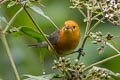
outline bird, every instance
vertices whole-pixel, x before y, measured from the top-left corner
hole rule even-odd
[[[78,45],[80,41],[80,32],[79,25],[73,20],[68,20],[64,22],[64,26],[50,34],[48,37],[48,39],[52,45],[54,49],[56,52],[56,56],[59,57],[63,57],[72,53],[72,51],[73,53],[75,49]],[[46,41],[44,41],[39,43],[38,43],[30,45],[30,46],[35,47],[44,47],[48,48],[49,51],[52,52],[52,50]]]

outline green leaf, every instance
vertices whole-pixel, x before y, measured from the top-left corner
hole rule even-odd
[[[107,42],[106,41],[106,45],[110,47],[118,53],[120,54],[120,51],[114,47],[111,43]]]
[[[44,63],[44,57],[47,53],[48,52],[47,48],[40,47],[39,49],[40,51],[40,63]]]
[[[16,1],[11,1],[7,6],[7,8],[9,8],[15,5],[16,3]]]
[[[44,41],[45,41],[45,40],[40,33],[37,32],[30,28],[26,27],[22,27],[21,29],[21,33],[22,32],[27,35],[33,38],[37,39],[37,41],[38,43]],[[43,63],[44,57],[46,55],[47,51],[47,49],[43,47],[38,47],[40,51],[40,62]],[[46,36],[47,36],[47,35],[46,34]]]
[[[55,23],[51,20],[51,18],[46,15],[45,14],[42,9],[32,4],[31,4],[27,6],[37,13],[44,17],[48,20],[58,29],[58,28]]]
[[[2,22],[2,21],[7,24],[8,23],[5,17],[0,16],[0,22]]]
[[[117,49],[120,50],[119,46],[118,45],[115,41],[111,40],[108,41]]]
[[[12,26],[11,30],[10,28],[8,32],[9,32],[10,34],[11,32],[13,37],[17,37],[22,35],[24,34],[20,31],[22,27],[21,26],[19,27],[14,27]]]
[[[23,79],[24,80],[52,80],[56,74],[49,74],[47,75],[38,76],[28,75],[24,75],[27,77],[29,78]]]
[[[16,32],[21,31],[19,30],[23,27],[11,27],[13,28],[9,29],[9,32],[13,33],[11,32]]]
[[[39,42],[44,41],[44,39],[41,34],[37,32],[30,28],[26,27],[22,27],[21,30],[24,34],[25,34],[38,40]]]
[[[22,35],[23,35],[23,33],[19,31],[20,32],[12,32],[12,36],[14,37],[18,37]]]
[[[84,22],[87,22],[89,20],[86,18],[85,17]]]

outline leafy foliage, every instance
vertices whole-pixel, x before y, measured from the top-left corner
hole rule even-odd
[[[103,53],[105,47],[107,46],[111,47],[111,48],[119,53],[120,52],[116,49],[119,49],[117,44],[114,43],[113,39],[119,38],[120,36],[115,36],[109,33],[107,33],[104,37],[103,35],[100,31],[95,33],[91,32],[89,35],[89,37],[93,39],[92,43],[94,44],[101,43],[103,44],[97,49],[99,52],[99,53]]]
[[[11,1],[7,6],[7,8],[9,8],[15,5],[16,3],[16,1]]]
[[[8,23],[5,17],[0,16],[0,22],[2,22],[2,21],[7,24]]]
[[[37,13],[44,17],[48,20],[58,29],[58,28],[55,23],[51,20],[51,18],[46,15],[45,14],[42,9],[32,4],[30,4],[29,7],[30,8]]]
[[[44,40],[41,34],[37,32],[30,28],[26,27],[22,27],[21,30],[23,33],[29,36],[38,40],[39,42],[44,41]]]
[[[115,73],[110,70],[106,69],[107,68],[94,67],[91,69],[85,72],[85,67],[84,63],[80,63],[80,65],[77,59],[76,59],[74,63],[76,64],[72,65],[70,59],[71,58],[65,59],[64,57],[60,57],[58,61],[55,60],[54,62],[55,66],[54,65],[53,69],[56,69],[60,71],[63,76],[62,78],[66,80],[115,80],[110,76],[112,75],[113,76],[120,77],[120,74],[119,73]]]
[[[98,50],[101,51],[103,50],[106,45],[111,47],[113,49],[119,53],[120,53],[119,50],[116,50],[119,48],[118,45],[113,42],[112,39],[116,37],[110,34],[108,34],[105,36],[103,36],[101,32],[91,33],[90,33],[92,29],[96,27],[96,25],[104,21],[102,20],[106,19],[112,23],[118,25],[120,25],[120,18],[119,14],[120,10],[120,1],[117,2],[117,0],[96,0],[70,0],[72,3],[74,5],[69,7],[72,8],[76,8],[81,12],[84,17],[84,22],[86,22],[87,23],[84,40],[83,43],[82,48],[84,48],[85,40],[87,40],[88,37],[90,37],[94,39],[93,43],[95,44],[99,43],[103,43]],[[87,80],[106,80],[110,80],[108,79],[114,80],[111,76],[120,77],[120,74],[112,72],[112,71],[105,68],[98,67],[94,67],[91,69],[87,71],[85,71],[86,67],[83,62],[79,64],[79,60],[77,59],[75,60],[75,64],[71,64],[70,58],[66,59],[64,57],[60,57],[59,59],[54,61],[55,66],[53,68],[60,71],[61,72],[60,77],[57,77],[58,78],[62,77],[61,78],[65,80],[82,80],[80,79]],[[2,21],[6,23],[7,23],[7,31],[11,33],[15,36],[24,35],[24,34],[29,36],[37,40],[37,42],[40,42],[45,41],[45,40],[42,35],[38,32],[29,27],[19,27],[17,28],[12,26],[12,28],[8,30],[8,29],[10,26],[4,17],[0,17],[0,22]],[[19,4],[23,6],[20,6],[24,8],[29,8],[33,10],[35,12],[47,19],[49,21],[58,29],[58,28],[55,23],[51,20],[51,18],[46,15],[42,9],[33,4],[32,3],[32,2],[36,2],[36,0],[24,0],[26,1],[18,0],[14,1],[8,0],[9,2],[9,4],[7,6],[8,8],[13,6],[17,4],[19,5]],[[29,77],[24,79],[25,80],[51,80],[57,75],[55,74],[50,74],[48,75],[37,76],[27,75],[24,76]],[[46,50],[44,49],[46,48],[39,48],[40,52],[41,54],[42,52],[42,58],[40,55],[40,59],[43,60],[43,57]],[[97,20],[98,22],[94,24],[91,29],[91,23],[93,20]],[[82,11],[85,6],[87,10],[87,14],[86,14]],[[6,35],[5,33],[3,34],[3,33],[0,35]],[[99,17],[102,17],[102,19],[99,19]],[[107,42],[110,41],[111,43],[111,44]],[[48,35],[44,36],[47,37],[47,36]],[[115,46],[115,47],[113,46],[114,44]],[[28,5],[23,5],[26,4]],[[117,21],[116,19],[117,16]],[[115,48],[116,46],[117,48]],[[8,52],[10,52],[9,50]],[[17,73],[16,71],[15,73]],[[2,32],[2,29],[1,30]]]
[[[56,74],[48,74],[48,75],[36,76],[28,75],[24,75],[27,77],[29,78],[23,79],[24,80],[53,80],[53,79]]]

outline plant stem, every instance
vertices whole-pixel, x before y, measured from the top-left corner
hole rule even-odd
[[[8,1],[6,0],[2,0],[0,1],[0,5],[1,5],[6,2]]]
[[[105,19],[104,17],[102,18],[95,24],[94,25],[93,27],[89,29],[91,22],[91,20],[87,22],[87,24],[85,32],[84,38],[81,48],[83,49],[85,44],[90,32],[91,31],[102,21]],[[81,54],[80,52],[77,58],[79,61]]]
[[[9,22],[3,31],[3,33],[4,35],[12,23],[15,19],[18,14],[24,9],[22,8],[20,8],[14,15],[10,20]]]
[[[91,24],[91,16],[92,12],[90,15],[90,11],[91,10],[87,9],[87,19],[88,19],[86,28],[83,41],[81,48],[83,49],[85,45],[86,41],[88,37],[88,34],[87,34]],[[80,60],[80,56],[82,55],[82,52],[79,52],[77,59]]]
[[[0,32],[1,36],[1,39],[4,46],[7,52],[7,55],[9,60],[12,67],[17,80],[20,80],[20,77],[15,64],[10,51],[6,38],[5,34],[8,29],[14,20],[17,15],[22,11],[22,8],[20,8],[12,18],[7,25],[3,31],[2,28],[1,24],[0,23],[1,34]]]
[[[2,34],[1,37],[2,42],[7,52],[7,55],[9,59],[11,65],[16,76],[16,79],[19,80],[20,80],[20,78],[19,73],[18,73],[13,59],[9,48],[8,45],[5,35],[6,34]]]
[[[87,32],[90,33],[99,23],[105,19],[103,16],[98,22],[94,24],[94,26]]]
[[[120,54],[120,51],[114,47],[111,43],[107,42],[106,41],[106,45],[110,47],[118,53]]]
[[[87,17],[85,13],[79,8],[78,9],[82,15],[86,18]]]
[[[27,14],[35,26],[44,38],[50,47],[51,49],[55,51],[55,49],[54,48],[46,36],[42,30],[39,26],[37,23],[36,25],[36,23],[30,14],[25,7],[24,5],[23,7],[24,9]],[[55,53],[56,53],[57,52],[55,52]]]
[[[92,64],[84,69],[83,71],[85,71],[94,66],[105,62],[115,58],[119,56],[120,56],[120,51],[119,51],[113,46],[108,42],[106,42],[106,45],[110,47],[118,53],[118,54],[107,58],[98,62]]]
[[[105,59],[98,62],[94,63],[87,67],[83,70],[84,72],[90,68],[96,65],[106,62],[115,58],[119,56],[120,56],[120,54],[118,54],[113,56],[112,56]]]

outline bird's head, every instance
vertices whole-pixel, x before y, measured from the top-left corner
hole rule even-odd
[[[64,27],[63,28],[64,32],[72,33],[77,32],[79,31],[79,27],[77,23],[76,22],[72,20],[69,20],[64,23]]]

